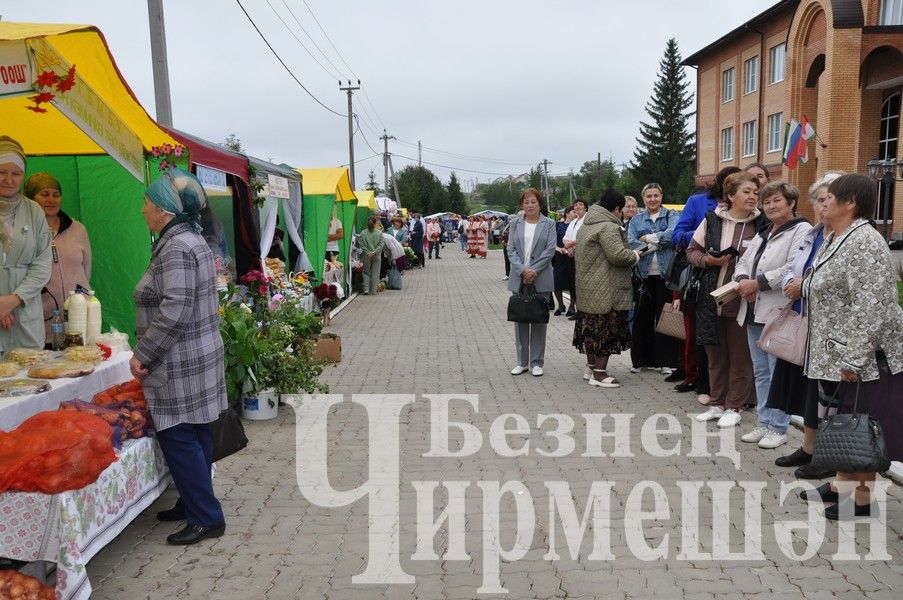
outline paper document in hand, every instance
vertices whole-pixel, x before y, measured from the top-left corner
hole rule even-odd
[[[714,298],[718,306],[722,306],[739,297],[739,283],[732,281],[722,286],[711,292],[711,294]]]

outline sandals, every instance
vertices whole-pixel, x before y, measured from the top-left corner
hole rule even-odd
[[[606,388],[616,388],[621,387],[620,382],[612,376],[608,376],[606,370],[602,369],[593,369],[593,373],[602,373],[606,375],[602,380],[597,380],[594,376],[588,380],[589,385]]]

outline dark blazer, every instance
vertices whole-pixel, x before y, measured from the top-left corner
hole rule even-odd
[[[532,248],[525,249],[524,228],[525,224],[523,215],[513,218],[509,226],[509,236],[506,251],[511,264],[510,277],[508,284],[508,289],[513,292],[517,292],[522,282],[521,275],[526,268],[527,256],[530,263],[529,268],[536,271],[537,275],[533,285],[537,292],[552,292],[554,288],[554,280],[551,262],[555,253],[556,241],[556,230],[554,221],[541,214],[533,238]]]

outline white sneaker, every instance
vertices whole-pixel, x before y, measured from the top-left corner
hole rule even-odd
[[[502,280],[505,281],[509,280],[509,277],[507,276],[503,276]]]
[[[788,438],[787,434],[781,434],[777,432],[769,430],[763,438],[759,441],[758,446],[764,449],[773,449],[778,447],[787,442]]]
[[[696,419],[703,422],[712,420],[719,419],[724,415],[724,410],[719,406],[711,406],[706,412],[696,415]]]
[[[593,367],[589,366],[586,366],[583,373],[583,379],[589,381],[593,376]]]
[[[531,371],[533,376],[538,377],[543,375],[543,368],[537,365],[538,366],[533,366]]]
[[[642,370],[642,368],[632,367],[630,369],[630,373],[635,373],[633,374],[640,373]]]
[[[668,367],[662,367],[660,370],[661,374],[665,376],[669,376],[673,374],[673,369]]]
[[[724,413],[719,419],[717,423],[720,428],[728,428],[736,426],[741,421],[742,417],[741,412],[731,409],[724,412]]]
[[[756,428],[740,437],[741,441],[748,443],[757,443],[761,440],[766,437],[769,432],[768,428],[761,426],[757,426]]]
[[[513,375],[519,375],[527,371],[527,367],[522,366],[520,365],[516,365],[515,367],[511,369],[510,373]]]

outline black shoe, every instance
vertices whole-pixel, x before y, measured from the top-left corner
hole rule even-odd
[[[673,387],[673,389],[679,393],[685,393],[691,391],[695,389],[695,384],[687,382],[683,382]]]
[[[828,482],[816,488],[813,492],[806,490],[804,490],[799,493],[799,497],[806,502],[810,502],[821,501],[827,503],[834,503],[839,502],[840,497],[838,492],[833,491],[831,488],[831,483]]]
[[[878,509],[876,505],[872,512],[872,504],[868,504],[864,505],[854,504],[853,510],[851,516],[849,513],[849,503],[854,501],[848,498],[842,502],[826,507],[824,511],[824,515],[826,519],[835,521],[843,519],[878,516]]]
[[[574,309],[570,309],[566,312],[566,316],[571,317],[575,317],[576,313]]]
[[[168,522],[184,521],[186,517],[184,506],[181,501],[181,499],[179,499],[174,507],[170,509],[158,512],[156,517],[159,521]]]
[[[665,377],[664,382],[680,382],[684,381],[686,374],[684,370],[678,369],[674,371],[673,370],[672,374]]]
[[[561,315],[565,312],[563,308],[557,308],[559,309],[555,310],[553,314],[556,316],[560,316]]]
[[[221,537],[225,532],[225,523],[221,523],[216,525],[206,526],[188,526],[176,533],[172,534],[167,537],[167,543],[174,545],[190,545],[207,538]]]
[[[821,471],[814,467],[810,463],[799,467],[794,471],[794,475],[797,479],[818,480],[836,476],[836,471]]]
[[[797,467],[807,465],[811,462],[812,455],[806,452],[802,448],[796,449],[796,451],[789,455],[779,457],[775,461],[775,465],[781,467]]]

